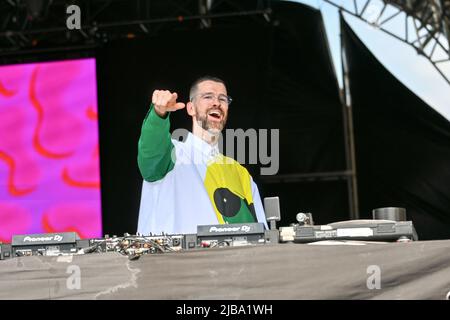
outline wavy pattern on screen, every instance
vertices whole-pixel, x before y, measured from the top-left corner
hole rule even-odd
[[[75,231],[83,238],[99,237],[102,233],[101,216],[97,101],[95,66],[95,59],[74,60],[20,65],[0,66],[0,241],[10,242],[12,236],[18,234]]]

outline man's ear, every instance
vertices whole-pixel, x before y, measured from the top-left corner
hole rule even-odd
[[[187,112],[190,116],[194,116],[195,114],[195,110],[194,106],[192,102],[188,102],[186,105],[186,108]]]

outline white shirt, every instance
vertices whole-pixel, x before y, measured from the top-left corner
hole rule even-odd
[[[197,233],[197,225],[211,225],[220,223],[209,194],[205,186],[205,179],[208,167],[220,154],[217,144],[212,146],[189,132],[185,143],[172,139],[176,156],[175,165],[173,169],[167,173],[163,179],[153,182],[143,181],[138,226],[138,233],[145,235],[165,233],[170,234],[182,234]],[[250,179],[251,196],[258,222],[264,223],[267,229],[265,216],[258,189],[252,178],[248,175]],[[231,160],[241,169],[247,171],[234,160],[227,158]]]

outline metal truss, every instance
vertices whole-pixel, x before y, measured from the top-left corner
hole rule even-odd
[[[334,6],[343,12],[350,14],[388,34],[393,37],[413,47],[421,55],[427,58],[449,85],[450,83],[450,0],[363,0],[359,1],[355,0],[352,1],[344,0],[348,4],[345,6],[335,0],[324,0],[325,2]],[[402,30],[398,30],[399,25]]]
[[[69,50],[80,47],[95,47],[114,39],[139,37],[144,35],[151,36],[167,30],[180,30],[209,28],[217,26],[247,23],[267,23],[271,21],[271,0],[253,0],[249,1],[229,0],[56,0],[1,0],[0,5],[0,55],[16,55],[21,53],[45,51],[58,49]],[[80,8],[81,16],[81,30],[68,30],[66,23],[67,19],[70,15],[65,11],[69,5],[76,5]]]

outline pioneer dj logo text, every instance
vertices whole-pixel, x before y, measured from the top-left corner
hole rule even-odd
[[[40,242],[51,241],[55,241],[59,242],[62,241],[63,237],[60,235],[54,235],[56,236],[40,237],[32,237],[28,236],[24,237],[23,242]]]
[[[240,231],[245,232],[249,232],[251,228],[249,226],[233,227],[216,227],[214,226],[209,229],[209,232],[219,232],[217,233],[224,232],[235,232]]]

